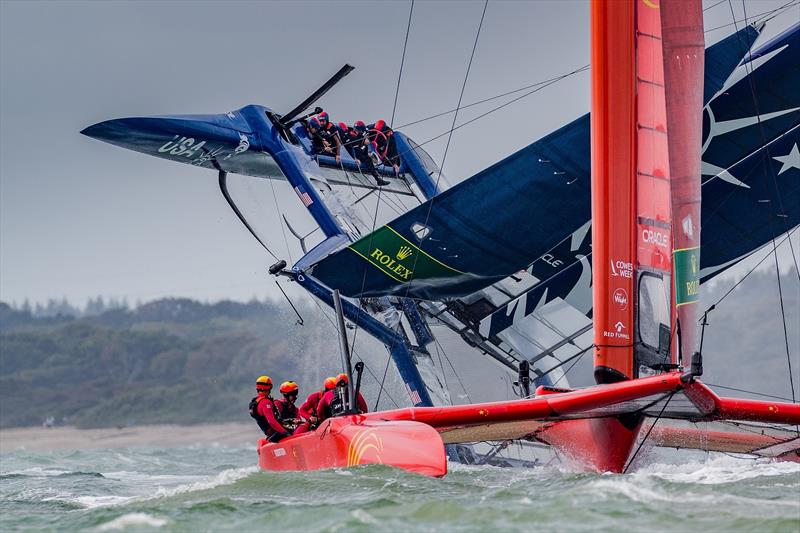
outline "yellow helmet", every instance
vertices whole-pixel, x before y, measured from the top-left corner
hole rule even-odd
[[[258,377],[256,381],[256,391],[270,391],[272,388],[272,381],[270,377],[265,375],[261,375],[263,376]]]
[[[298,393],[299,389],[297,383],[293,381],[286,381],[281,384],[279,389],[282,394]]]

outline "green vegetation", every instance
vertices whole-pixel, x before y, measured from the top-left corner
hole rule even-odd
[[[303,335],[293,337],[292,322],[276,305],[254,301],[245,304],[225,301],[210,305],[186,299],[162,299],[130,310],[123,306],[81,318],[66,315],[36,316],[28,310],[16,310],[0,302],[0,427],[38,425],[52,415],[57,424],[70,423],[83,428],[152,423],[192,423],[247,420],[246,405],[252,395],[254,377],[267,372],[276,380],[298,379],[301,373],[300,362],[294,355],[304,352],[317,332],[313,324],[303,327]]]
[[[307,319],[304,326],[296,326],[294,314],[284,305],[258,302],[205,304],[187,299],[162,299],[130,309],[123,303],[111,301],[109,306],[97,298],[81,312],[63,301],[51,301],[45,306],[22,305],[18,310],[0,302],[0,427],[39,425],[51,415],[57,424],[75,424],[82,428],[153,423],[187,424],[228,421],[250,421],[245,408],[252,395],[254,378],[266,372],[277,382],[292,378],[300,383],[302,395],[340,367],[336,333],[330,323],[312,307],[300,309]],[[710,314],[704,343],[705,381],[790,398],[786,350],[775,272],[756,272],[740,285]],[[800,384],[800,279],[794,271],[782,275],[788,341],[796,389]],[[359,354],[373,357],[368,361],[380,376],[387,356],[384,348],[365,334],[360,337]],[[731,278],[703,286],[699,312],[719,300],[736,281]],[[586,357],[568,376],[577,385],[591,382],[591,357]],[[469,375],[456,350],[451,356],[459,372]],[[377,380],[368,371],[364,387],[377,386]],[[719,390],[721,394],[740,395],[737,391]],[[395,396],[402,399],[404,392],[400,388]]]

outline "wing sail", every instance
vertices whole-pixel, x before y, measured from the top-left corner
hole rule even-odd
[[[424,299],[458,298],[489,286],[548,256],[566,237],[577,231],[589,220],[589,118],[587,114],[392,221],[354,245],[322,260],[314,268],[314,274],[330,286],[335,286],[351,297],[401,294]],[[777,205],[779,198],[796,198],[800,192],[799,180],[781,180],[778,190],[757,191],[736,185],[736,180],[762,181],[782,168],[781,162],[764,156],[754,158],[746,176],[737,165],[764,149],[757,118],[749,117],[744,122],[716,121],[717,116],[733,117],[738,104],[753,107],[749,84],[754,82],[761,105],[780,115],[762,115],[761,124],[772,124],[765,134],[766,143],[785,138],[800,121],[800,93],[792,88],[800,84],[797,56],[800,24],[754,52],[752,60],[737,68],[732,56],[741,59],[759,32],[750,26],[706,50],[705,87],[718,88],[706,96],[718,95],[705,108],[703,150],[703,228],[708,230],[703,241],[702,270],[732,264],[770,240],[773,234],[765,225],[743,227],[741,213],[763,213],[763,199]],[[793,228],[800,220],[799,202],[784,201],[783,224]],[[405,246],[412,252],[404,259],[395,254]],[[733,246],[713,245],[720,240],[729,241]],[[565,257],[560,264],[572,263],[575,258]],[[410,274],[418,263],[424,270]],[[735,180],[728,179],[728,173],[738,176]],[[741,145],[737,139],[743,136],[747,138]]]

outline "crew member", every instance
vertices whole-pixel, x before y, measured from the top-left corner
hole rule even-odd
[[[370,139],[373,143],[384,164],[392,166],[396,175],[399,174],[400,165],[400,161],[393,130],[386,124],[384,120],[380,119],[376,123],[369,126]]]
[[[266,376],[260,376],[256,382],[257,396],[253,398],[250,402],[249,408],[251,417],[255,419],[261,429],[269,442],[277,442],[291,434],[279,421],[280,414],[274,401],[271,396],[272,386],[272,381],[270,377]]]
[[[315,154],[324,153],[324,149],[325,149],[322,138],[319,134],[321,127],[319,120],[315,116],[311,116],[305,123],[308,135],[312,142],[312,148]]]
[[[317,407],[320,400],[326,391],[333,390],[336,386],[336,378],[332,377],[328,377],[324,381],[322,390],[315,391],[309,395],[304,403],[300,407],[298,411],[300,416],[305,420],[295,429],[294,434],[298,434],[307,432],[318,425],[319,420],[317,414]]]
[[[390,184],[390,182],[382,178],[378,173],[375,167],[375,163],[370,155],[369,145],[370,145],[367,135],[367,128],[364,122],[359,120],[355,122],[353,128],[349,128],[347,139],[345,142],[345,147],[358,164],[374,177],[379,186],[385,186]]]
[[[331,123],[327,112],[324,111],[315,116],[321,126],[317,134],[322,139],[323,149],[322,154],[334,156],[338,165],[341,161],[340,151],[341,145],[341,141],[339,135],[338,128]]]
[[[300,423],[298,409],[295,403],[299,393],[299,389],[297,383],[293,381],[286,381],[281,384],[279,391],[283,394],[283,399],[279,399],[275,400],[281,425],[290,430],[295,430]]]
[[[327,391],[319,402],[317,409],[317,414],[320,423],[326,419],[344,413],[344,398],[347,393],[348,378],[346,374],[342,373],[337,376],[335,389]],[[356,403],[359,413],[368,413],[368,407],[359,390]]]

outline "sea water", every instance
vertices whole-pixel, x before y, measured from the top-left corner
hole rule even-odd
[[[136,448],[81,451],[30,452],[22,450],[0,454],[0,531],[32,530],[151,531],[276,531],[405,531],[409,530],[454,531],[534,530],[549,531],[775,531],[800,532],[800,464],[780,463],[721,455],[699,455],[688,460],[649,457],[637,462],[634,471],[625,475],[580,473],[556,464],[517,469],[451,464],[447,478],[432,479],[381,466],[296,473],[263,472],[257,469],[254,445],[233,446],[200,446],[184,448]]]

